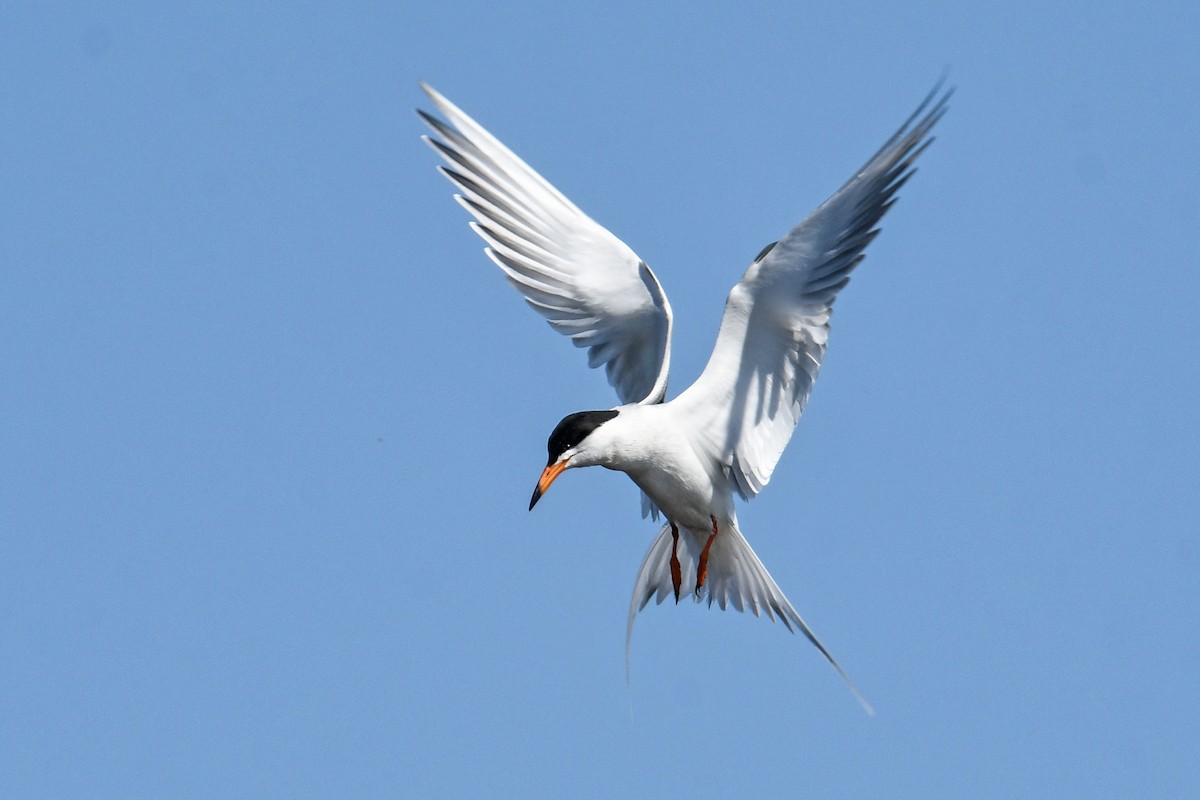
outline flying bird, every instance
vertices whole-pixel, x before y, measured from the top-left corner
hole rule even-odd
[[[914,171],[913,162],[932,143],[931,130],[945,112],[952,91],[935,87],[908,120],[837,192],[777,241],[764,247],[729,293],[714,349],[699,379],[673,399],[666,400],[672,333],[672,309],[655,273],[630,247],[588,216],[485,129],[431,87],[420,84],[445,119],[417,110],[434,135],[422,137],[447,163],[439,169],[459,191],[454,198],[475,218],[469,225],[487,244],[485,251],[530,306],[576,346],[587,349],[589,367],[603,367],[621,405],[573,413],[560,420],[548,439],[548,458],[529,503],[530,510],[565,470],[596,465],[626,473],[642,492],[642,516],[666,519],[638,570],[627,625],[627,655],[634,617],[648,602],[688,596],[781,621],[792,633],[799,629],[835,669],[869,713],[871,709],[848,676],[787,599],[740,531],[734,507],[735,496],[748,500],[765,488],[804,408],[826,352],[833,303],[879,230],[876,226]]]

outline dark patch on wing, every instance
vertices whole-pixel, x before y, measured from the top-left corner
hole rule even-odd
[[[753,263],[758,264],[778,243],[778,241],[774,241],[765,246],[754,259]]]

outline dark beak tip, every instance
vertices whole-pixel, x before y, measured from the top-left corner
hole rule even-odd
[[[535,488],[529,504],[528,510],[532,511],[534,507],[540,499],[542,495],[542,493],[539,489]]]

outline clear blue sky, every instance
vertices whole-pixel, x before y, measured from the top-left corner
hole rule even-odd
[[[499,4],[8,3],[0,39],[0,797],[21,798],[583,797],[1189,798],[1200,783],[1199,579],[1200,93],[1197,4],[1017,2],[990,4]],[[769,488],[739,516],[762,559],[879,712],[869,719],[812,647],[775,624],[689,605],[653,608],[637,620],[630,694],[623,662],[625,613],[635,571],[656,527],[640,519],[635,487],[599,469],[564,476],[533,513],[525,511],[550,429],[564,413],[614,403],[604,379],[525,307],[487,260],[418,135],[423,78],[480,120],[655,267],[677,312],[673,390],[688,385],[708,357],[726,292],[753,256],[831,193],[884,141],[947,67],[958,92],[931,148],[836,310],[829,355],[805,417]]]

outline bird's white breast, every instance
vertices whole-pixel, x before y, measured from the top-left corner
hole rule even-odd
[[[647,494],[669,519],[679,525],[706,531],[711,526],[710,515],[726,519],[732,511],[732,496],[719,465],[696,450],[693,434],[680,425],[667,405],[621,407],[620,416],[600,428],[605,438],[603,466],[625,472]]]

